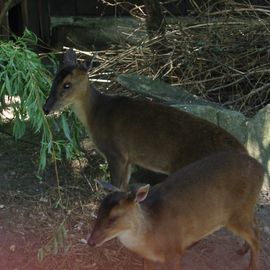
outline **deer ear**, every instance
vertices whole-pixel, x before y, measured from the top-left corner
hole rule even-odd
[[[71,47],[70,49],[68,49],[64,55],[63,62],[64,66],[76,65],[77,63],[77,56],[75,52]]]
[[[95,179],[95,182],[99,184],[102,188],[104,190],[109,192],[120,191],[120,189],[119,189],[113,185],[109,183],[102,180]]]
[[[88,71],[90,71],[92,67],[92,60],[86,60],[82,63],[79,63],[78,66],[81,70]]]
[[[86,70],[87,68],[88,71],[92,69],[93,63],[93,57],[92,59],[86,60],[85,60],[83,64]]]
[[[145,200],[148,194],[150,187],[150,185],[148,184],[139,188],[138,189],[136,192],[135,198],[135,202],[138,202],[139,203]]]

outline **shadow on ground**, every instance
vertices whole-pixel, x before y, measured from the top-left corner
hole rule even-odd
[[[93,187],[89,184],[84,171],[79,163],[75,167],[70,164],[60,164],[59,171],[63,185],[61,189],[63,203],[60,208],[57,200],[59,200],[54,171],[52,165],[42,176],[44,181],[40,183],[36,177],[39,149],[37,140],[37,145],[19,142],[15,143],[9,136],[0,134],[0,265],[3,270],[84,270],[90,269],[97,270],[137,270],[142,269],[142,260],[129,252],[120,244],[116,241],[112,241],[99,248],[94,249],[85,245],[85,239],[91,228],[98,199],[103,195],[92,191]],[[241,247],[242,241],[225,230],[221,230],[188,249],[182,259],[182,270],[236,270],[247,269],[249,258],[249,253],[241,257],[235,252]],[[261,233],[262,246],[260,256],[260,265],[259,270],[270,270],[270,207],[269,194],[261,194],[260,201],[257,210],[258,223]],[[44,260],[38,261],[38,252],[42,248]],[[61,225],[65,227],[65,233],[60,237],[58,232]],[[94,153],[91,165],[97,165]]]

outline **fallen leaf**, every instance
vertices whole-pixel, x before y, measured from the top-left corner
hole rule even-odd
[[[10,249],[10,251],[14,252],[16,248],[16,245],[11,245],[9,249]]]

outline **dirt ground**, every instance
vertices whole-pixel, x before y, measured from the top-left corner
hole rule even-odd
[[[142,260],[128,251],[117,241],[111,241],[98,248],[91,248],[85,244],[85,240],[93,224],[94,216],[101,194],[91,182],[92,177],[102,176],[102,170],[98,169],[101,161],[92,150],[89,156],[90,168],[85,166],[86,160],[58,164],[61,188],[57,188],[53,163],[42,175],[42,180],[37,175],[39,148],[39,139],[36,135],[30,134],[22,141],[15,142],[11,136],[0,132],[0,269],[7,270],[84,270],[88,269],[99,270],[122,270],[126,269],[135,270],[142,269]],[[237,250],[241,247],[242,241],[225,230],[221,230],[188,249],[182,259],[182,270],[236,270],[247,269],[249,260],[249,253],[243,256],[237,254]],[[263,193],[257,208],[258,224],[261,234],[260,270],[270,270],[270,202],[268,193]],[[59,202],[59,191],[62,198]]]

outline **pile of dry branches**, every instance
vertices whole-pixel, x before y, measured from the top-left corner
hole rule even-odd
[[[167,27],[163,37],[148,38],[145,33],[144,38],[139,38],[138,32],[145,32],[144,27],[128,34],[134,37],[138,36],[136,45],[126,44],[103,51],[91,52],[95,54],[98,65],[91,74],[91,78],[106,79],[110,81],[105,87],[115,91],[117,84],[112,82],[118,74],[129,73],[135,73],[165,80],[173,85],[179,86],[193,93],[212,101],[218,102],[229,108],[241,111],[247,115],[253,114],[268,103],[270,96],[270,66],[269,62],[270,42],[270,8],[236,3],[228,0],[232,5],[225,5],[223,9],[204,12],[200,11],[199,15],[187,18],[167,18]],[[162,53],[155,53],[152,48],[155,43],[159,42],[160,38],[163,38],[167,50]]]

